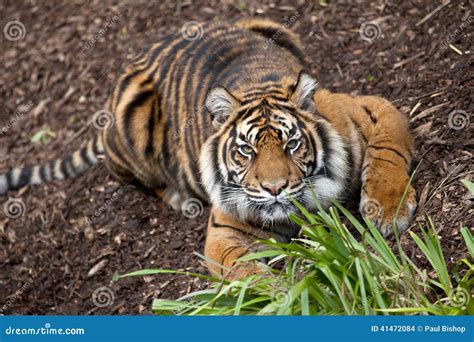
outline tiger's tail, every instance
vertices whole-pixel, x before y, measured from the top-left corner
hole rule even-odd
[[[101,157],[104,153],[104,149],[101,137],[97,136],[87,142],[86,146],[75,151],[64,158],[56,159],[39,165],[14,168],[9,170],[5,173],[0,175],[0,196],[6,194],[12,190],[16,190],[25,186],[39,184],[44,182],[48,182],[56,180],[62,180],[76,177],[82,174],[100,161]]]

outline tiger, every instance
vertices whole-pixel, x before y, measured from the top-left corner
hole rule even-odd
[[[239,262],[242,257],[262,247],[261,239],[272,239],[286,243],[299,234],[299,228],[288,216],[299,213],[296,203],[301,203],[308,211],[317,210],[316,201],[327,209],[334,200],[345,202],[353,192],[360,194],[359,209],[362,215],[372,221],[385,237],[391,235],[395,223],[400,233],[407,229],[416,208],[416,193],[409,180],[414,147],[407,120],[389,101],[377,96],[358,96],[333,92],[322,87],[309,70],[310,62],[296,33],[284,26],[268,19],[251,18],[232,22],[214,21],[200,25],[199,37],[189,37],[179,31],[163,37],[121,68],[107,104],[108,111],[113,115],[111,123],[84,146],[66,157],[38,165],[11,169],[0,176],[0,195],[6,195],[8,191],[43,182],[77,177],[101,161],[116,178],[125,183],[136,181],[151,189],[174,209],[179,210],[187,200],[194,199],[211,204],[204,253],[211,274],[221,277],[241,278],[260,271],[260,262]]]

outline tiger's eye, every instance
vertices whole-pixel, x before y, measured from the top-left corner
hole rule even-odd
[[[253,148],[249,145],[243,145],[239,147],[239,150],[242,154],[246,155],[250,155],[254,152]]]
[[[286,148],[291,151],[296,149],[299,145],[299,141],[296,139],[291,139],[293,140],[289,140],[286,145]]]

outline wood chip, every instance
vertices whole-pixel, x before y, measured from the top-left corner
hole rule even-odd
[[[409,115],[411,117],[417,109],[421,106],[421,102],[418,102],[413,108],[410,112]]]
[[[105,267],[108,263],[108,259],[103,259],[91,268],[87,274],[88,279],[89,278],[93,276],[105,268]]]
[[[454,51],[460,55],[463,55],[462,51],[461,51],[453,45],[452,44],[448,44],[449,47]]]
[[[42,113],[44,110],[46,106],[51,100],[50,98],[46,98],[46,99],[41,100],[32,112],[32,114],[34,118],[38,117],[38,115]]]
[[[425,110],[410,119],[410,122],[415,122],[413,121],[419,120],[423,118],[445,106],[451,102],[447,101],[438,105],[436,105]]]
[[[419,126],[414,129],[413,130],[414,136],[418,138],[425,136],[431,131],[433,122],[431,121],[429,121]]]
[[[416,59],[424,55],[426,53],[423,51],[413,56],[401,61],[394,64],[393,67],[395,69],[396,69],[407,64]]]

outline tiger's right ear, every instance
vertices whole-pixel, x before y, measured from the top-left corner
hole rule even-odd
[[[229,92],[223,87],[217,87],[210,90],[207,95],[205,104],[211,115],[212,122],[213,126],[217,129],[221,127],[233,111],[239,106],[240,102]]]
[[[294,103],[300,108],[307,111],[314,112],[316,107],[314,101],[314,95],[317,89],[318,83],[310,74],[303,70],[299,73],[297,82],[292,86],[292,94],[291,98]]]

